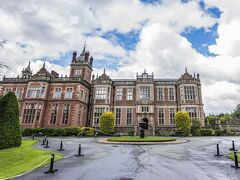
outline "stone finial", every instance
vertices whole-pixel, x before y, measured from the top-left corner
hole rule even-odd
[[[77,56],[77,52],[75,51],[74,50],[72,57],[72,63],[75,62]]]
[[[95,75],[93,73],[92,78],[92,80],[95,80]]]
[[[105,73],[105,67],[103,73],[104,75]]]
[[[200,77],[199,73],[197,73],[197,79],[201,78]]]
[[[185,67],[185,73],[187,73],[187,67]]]
[[[90,60],[90,64],[92,67],[93,63],[93,57],[91,55]]]

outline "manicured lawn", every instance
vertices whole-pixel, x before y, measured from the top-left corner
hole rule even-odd
[[[123,136],[121,137],[112,137],[107,139],[107,141],[123,142],[160,142],[175,141],[176,139],[177,138],[168,137],[164,137],[150,136],[143,138],[141,138],[137,136]]]
[[[0,179],[2,178],[6,178],[14,176],[20,174],[29,170],[37,166],[49,157],[52,153],[52,152],[48,150],[44,150],[33,148],[32,145],[38,141],[36,140],[22,140],[22,144],[20,147],[1,150],[0,151]],[[50,158],[47,162],[42,165],[42,166],[46,164],[50,163]],[[56,160],[60,159],[62,158],[54,156]],[[58,153],[54,154],[62,157],[62,155]]]

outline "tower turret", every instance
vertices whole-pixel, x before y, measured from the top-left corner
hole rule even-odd
[[[23,68],[22,74],[22,78],[30,78],[32,75],[32,71],[30,67],[31,62],[29,61],[28,65],[24,70]]]
[[[86,45],[85,43],[83,49],[81,53],[77,58],[77,54],[75,50],[73,53],[73,56],[72,61],[70,65],[71,66],[70,71],[70,77],[79,77],[85,80],[90,83],[91,82],[92,66],[93,59],[90,55],[89,51],[86,51]],[[89,58],[90,56],[90,60]]]

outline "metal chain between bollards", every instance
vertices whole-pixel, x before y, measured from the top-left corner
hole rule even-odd
[[[72,153],[68,155],[63,157],[56,155],[54,156],[61,158],[66,159],[64,158],[68,158],[73,155],[74,155],[74,153],[78,150],[78,146]]]

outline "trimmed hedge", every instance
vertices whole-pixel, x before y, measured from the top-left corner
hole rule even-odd
[[[212,129],[201,129],[201,135],[206,136],[210,136],[214,135],[214,130]]]
[[[174,119],[177,129],[182,132],[184,136],[188,136],[189,135],[191,130],[190,123],[190,119],[189,114],[188,112],[180,111],[178,112],[176,112],[175,115]]]
[[[114,114],[111,112],[104,112],[100,117],[100,131],[105,134],[110,134],[114,133]]]
[[[10,92],[5,95],[6,96],[1,97],[0,102],[0,149],[4,149],[13,147],[17,147],[21,145],[21,134],[19,120],[19,108],[17,99],[14,93]]]
[[[227,130],[223,129],[215,129],[214,132],[215,132],[215,136],[225,136],[227,134]]]
[[[90,127],[83,127],[79,129],[81,130],[80,131],[78,135],[81,136],[94,136],[95,134],[95,129]]]
[[[46,136],[44,135],[51,136],[94,136],[95,132],[95,130],[94,128],[84,127],[80,128],[74,127],[70,127],[66,128],[26,128],[22,130],[22,135],[25,136],[33,136],[31,135],[40,136]]]

